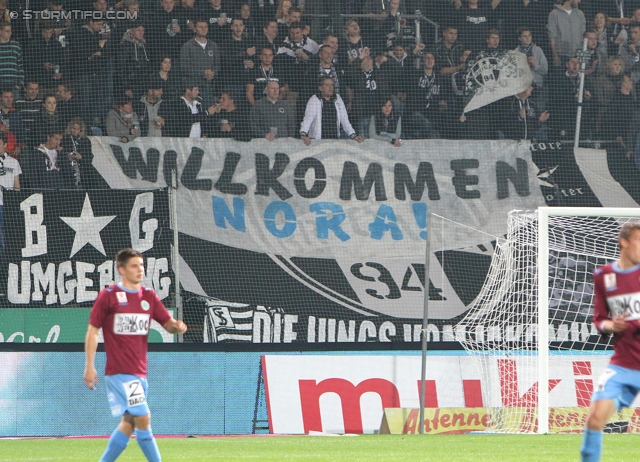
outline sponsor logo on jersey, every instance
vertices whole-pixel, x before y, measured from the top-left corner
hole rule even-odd
[[[126,292],[118,291],[120,292],[116,292],[116,297],[120,305],[121,304],[127,304],[128,302],[127,296]]]
[[[616,317],[622,315],[628,321],[640,319],[640,292],[635,292],[611,297],[607,297],[607,301],[611,315],[611,317]]]
[[[141,307],[144,311],[148,311],[150,309],[150,305],[148,301],[144,300],[141,303]]]
[[[615,290],[617,287],[616,274],[614,273],[606,273],[608,274],[604,274],[604,281],[605,289],[608,291]]]
[[[113,326],[114,333],[121,335],[148,335],[150,326],[150,318],[149,314],[121,313],[117,313],[114,317],[114,328]]]

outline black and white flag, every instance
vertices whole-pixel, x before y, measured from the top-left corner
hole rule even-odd
[[[527,61],[526,55],[517,51],[496,51],[494,52],[482,52],[473,60],[469,62],[466,77],[467,103],[464,109],[464,114],[504,98],[515,95],[527,89],[531,84],[533,77]]]

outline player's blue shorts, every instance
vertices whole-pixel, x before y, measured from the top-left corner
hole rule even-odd
[[[596,390],[592,397],[592,401],[608,399],[614,399],[618,410],[624,407],[629,407],[640,390],[640,370],[636,370],[614,365],[609,365],[605,371],[599,378],[596,386]]]
[[[105,378],[108,398],[112,414],[115,418],[121,416],[126,412],[134,416],[139,416],[151,414],[147,403],[147,379],[133,375],[125,374],[106,375]]]

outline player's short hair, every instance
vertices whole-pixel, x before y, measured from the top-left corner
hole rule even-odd
[[[117,267],[125,267],[128,262],[131,258],[138,257],[143,258],[143,255],[138,251],[131,248],[127,248],[120,250],[117,254],[115,258]]]
[[[624,224],[620,229],[618,238],[628,240],[631,236],[635,230],[640,230],[640,222],[631,222]]]

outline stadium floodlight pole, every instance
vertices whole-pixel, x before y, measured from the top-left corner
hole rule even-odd
[[[425,406],[426,384],[426,369],[428,330],[428,325],[430,274],[430,263],[432,231],[431,233],[432,213],[427,213],[425,253],[425,273],[423,305],[423,320],[421,332],[422,346],[422,357],[421,378],[419,400],[420,398],[419,427],[419,434],[424,434],[424,418]]]
[[[174,275],[175,304],[176,314],[176,319],[183,321],[183,308],[182,299],[180,291],[180,278],[179,263],[180,259],[179,248],[178,215],[177,193],[178,187],[177,172],[174,168],[171,173],[171,184],[168,189],[170,204],[170,224],[173,231],[172,262],[172,268]],[[183,334],[178,334],[178,342],[183,343]]]
[[[579,147],[580,130],[581,126],[581,120],[584,88],[585,72],[588,55],[587,50],[588,43],[588,39],[584,37],[582,52],[578,54],[579,59],[581,64],[580,73],[580,83],[578,97],[578,105],[576,117],[576,125],[574,137],[574,148]]]

